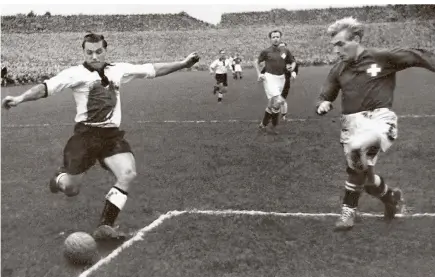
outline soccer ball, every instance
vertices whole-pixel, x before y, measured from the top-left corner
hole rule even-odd
[[[64,243],[64,256],[71,262],[75,264],[92,264],[98,255],[97,245],[95,239],[90,235],[84,232],[75,232],[67,237]]]

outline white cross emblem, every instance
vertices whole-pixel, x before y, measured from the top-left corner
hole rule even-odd
[[[381,73],[381,68],[377,67],[377,64],[372,64],[371,67],[366,70],[367,72],[367,73],[371,74],[372,77],[378,76],[377,75],[380,71]]]

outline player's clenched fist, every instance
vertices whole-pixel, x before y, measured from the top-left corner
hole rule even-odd
[[[258,82],[261,82],[265,80],[265,78],[264,74],[260,74],[258,77]]]
[[[6,109],[11,109],[9,108],[14,107],[16,106],[21,102],[19,97],[7,96],[2,100],[2,107]]]
[[[186,57],[185,62],[186,66],[189,67],[193,66],[196,62],[197,63],[200,59],[199,55],[195,52],[194,52],[190,54]]]
[[[323,115],[329,112],[332,108],[332,103],[329,101],[323,101],[317,106],[316,113],[319,115]]]

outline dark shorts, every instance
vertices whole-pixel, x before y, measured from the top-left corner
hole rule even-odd
[[[227,74],[215,74],[215,78],[217,82],[217,84],[223,83],[221,84],[224,84],[222,85],[226,87],[228,86],[227,79]]]
[[[77,123],[74,128],[74,134],[68,141],[64,149],[64,168],[67,173],[74,175],[80,174],[85,172],[93,166],[96,163],[97,159],[103,168],[108,169],[104,162],[105,158],[121,153],[132,153],[130,145],[124,138],[125,132],[120,130],[117,128],[103,128],[87,126],[81,123]]]
[[[288,94],[290,89],[290,82],[291,74],[290,72],[286,72],[285,75],[285,82],[282,92],[281,96],[285,99],[287,99]]]

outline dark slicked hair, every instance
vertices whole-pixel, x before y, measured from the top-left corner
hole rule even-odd
[[[85,48],[85,44],[86,42],[95,43],[102,41],[103,43],[103,48],[107,49],[107,41],[105,40],[103,35],[101,35],[90,32],[89,34],[85,35],[83,41],[82,46],[83,50]]]
[[[283,34],[280,30],[276,29],[271,31],[270,31],[268,35],[269,39],[270,37],[271,39],[272,33],[279,33],[281,38]]]

